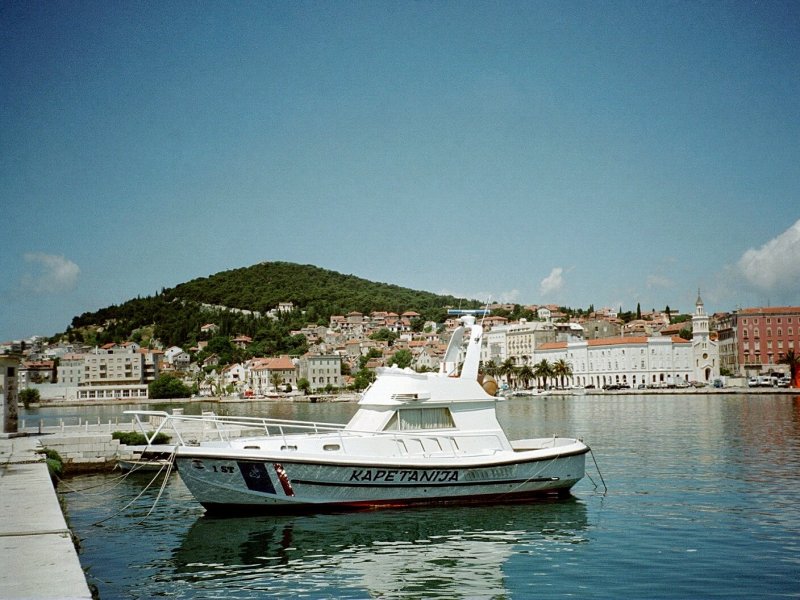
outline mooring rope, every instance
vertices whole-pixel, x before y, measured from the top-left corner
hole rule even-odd
[[[177,450],[177,445],[168,460],[141,491],[139,494],[123,507],[111,515],[103,519],[91,524],[95,526],[99,525],[117,516],[126,510],[138,500],[151,486],[155,482],[165,469],[167,469],[157,498],[150,510],[144,518],[148,516],[155,507],[165,487],[172,469],[175,454]]]
[[[608,488],[606,484],[592,449],[589,446],[589,451],[591,455],[597,471],[604,488],[604,493],[608,493]],[[588,473],[587,475],[597,489],[597,485]]]
[[[169,458],[167,465],[167,470],[164,476],[160,490],[152,506],[145,516],[136,524],[140,525],[148,518],[155,508],[159,501],[162,495],[170,476],[174,463],[175,456],[177,452],[177,444]]]

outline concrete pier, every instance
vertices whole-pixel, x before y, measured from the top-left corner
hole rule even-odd
[[[12,437],[7,435],[0,438],[0,596],[5,599],[48,600],[80,599],[91,600],[92,596],[47,470],[43,455],[36,452],[40,445],[35,437]]]

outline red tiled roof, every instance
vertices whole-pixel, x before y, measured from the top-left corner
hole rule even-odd
[[[758,307],[741,309],[737,314],[777,314],[796,313],[800,313],[800,306],[786,306],[782,307]]]

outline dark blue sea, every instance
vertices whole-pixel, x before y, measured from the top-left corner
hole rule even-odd
[[[498,404],[498,413],[512,438],[558,434],[583,438],[592,448],[608,488],[606,492],[590,456],[586,478],[573,489],[573,498],[521,505],[403,509],[350,514],[212,519],[205,516],[176,475],[151,483],[152,474],[122,478],[117,474],[74,477],[59,485],[71,526],[80,540],[80,559],[102,599],[167,598],[638,598],[669,599],[708,598],[800,598],[800,397],[759,395],[608,395],[602,396],[556,396],[512,399]],[[212,406],[219,412],[345,422],[355,410],[355,404],[286,404],[253,403]],[[112,408],[71,410],[107,419]],[[59,412],[42,412],[37,417],[50,419]]]

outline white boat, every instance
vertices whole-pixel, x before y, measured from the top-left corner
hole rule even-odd
[[[131,411],[147,430],[145,418],[159,424],[151,436],[163,431],[176,437],[175,464],[187,488],[209,512],[289,512],[428,504],[517,502],[548,495],[563,496],[585,475],[585,457],[590,448],[578,439],[555,437],[509,440],[496,418],[495,399],[477,383],[482,327],[468,314],[453,335],[439,373],[420,373],[394,367],[380,369],[375,382],[362,394],[357,411],[347,425],[237,417],[172,415],[154,411]]]

